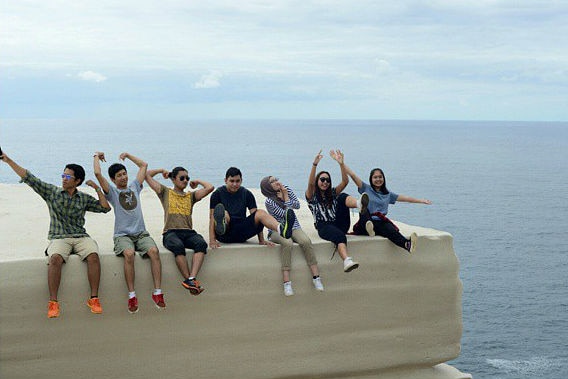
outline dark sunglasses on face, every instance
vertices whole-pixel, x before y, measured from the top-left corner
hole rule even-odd
[[[326,183],[331,183],[331,179],[326,177],[320,177],[319,180],[323,183],[328,182]]]
[[[179,176],[179,180],[181,181],[185,181],[185,180],[189,181],[190,179],[190,177],[188,176],[181,175],[183,176]]]

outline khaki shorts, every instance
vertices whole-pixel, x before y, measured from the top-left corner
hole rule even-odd
[[[79,237],[77,238],[69,238],[55,239],[51,240],[47,248],[46,252],[49,257],[56,254],[60,255],[66,263],[71,254],[76,254],[83,260],[92,253],[98,254],[98,244],[90,237]]]
[[[114,251],[116,255],[120,255],[126,250],[132,250],[140,252],[140,256],[145,256],[150,249],[157,246],[154,240],[150,236],[148,232],[143,232],[137,235],[130,235],[124,236],[114,237]]]

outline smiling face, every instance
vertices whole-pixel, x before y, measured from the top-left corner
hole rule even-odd
[[[122,169],[115,174],[114,178],[110,178],[116,186],[116,187],[120,189],[124,189],[127,188],[128,182],[128,175],[126,170]]]
[[[324,192],[325,191],[331,186],[331,179],[329,174],[325,172],[323,172],[318,176],[317,181],[317,185],[320,190]]]
[[[230,176],[226,178],[225,179],[226,189],[227,187],[228,192],[232,193],[236,193],[240,187],[242,183],[242,179],[240,175],[236,175],[238,176]]]
[[[385,181],[384,174],[382,170],[380,169],[377,169],[373,170],[370,176],[370,180],[372,187],[376,190],[378,190],[384,185]]]
[[[276,191],[280,190],[281,185],[278,178],[271,176],[269,178],[269,184],[270,184],[272,189]]]

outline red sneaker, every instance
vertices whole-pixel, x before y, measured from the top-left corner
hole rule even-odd
[[[128,312],[132,314],[138,312],[138,302],[137,297],[133,297],[128,299]]]
[[[166,305],[164,299],[163,294],[155,295],[153,293],[152,297],[152,301],[153,300],[157,308],[161,310],[166,308]]]

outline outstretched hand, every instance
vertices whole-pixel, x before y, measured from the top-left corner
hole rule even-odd
[[[335,150],[334,152],[333,148],[331,151],[330,149],[330,156],[336,161],[340,164],[343,164],[344,162],[344,154],[339,150]]]

